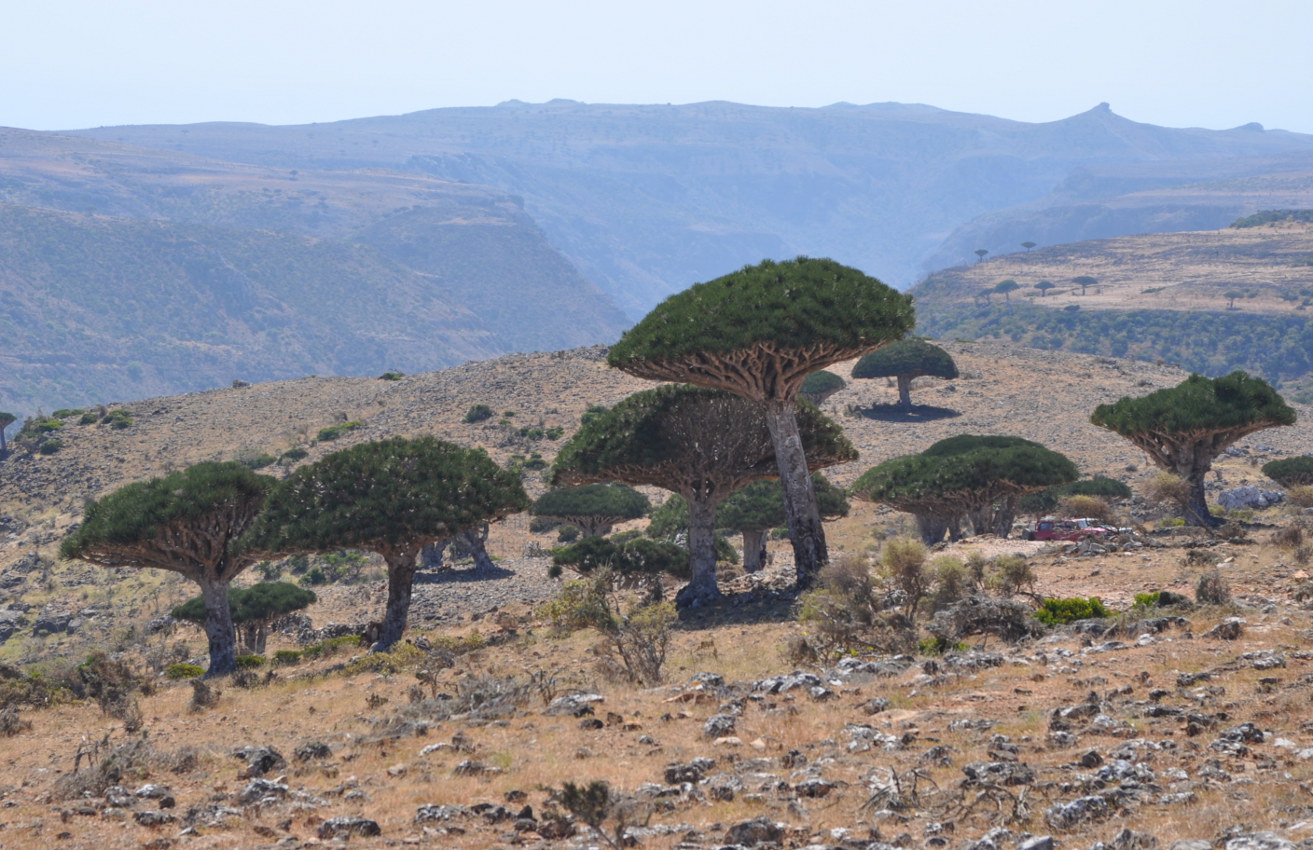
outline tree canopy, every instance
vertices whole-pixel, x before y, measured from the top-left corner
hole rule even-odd
[[[853,367],[852,376],[857,379],[896,377],[898,385],[900,407],[910,407],[910,384],[915,378],[926,376],[954,379],[960,376],[955,361],[945,350],[918,337],[908,337],[863,356]]]
[[[1230,446],[1247,435],[1263,429],[1294,424],[1296,413],[1267,382],[1238,370],[1215,380],[1195,373],[1175,387],[1159,390],[1142,397],[1124,397],[1115,403],[1098,406],[1091,416],[1091,423],[1121,435],[1143,450],[1156,465],[1181,477],[1191,486],[1186,508],[1187,523],[1211,528],[1221,522],[1209,512],[1204,493],[1204,480],[1213,460]]]
[[[607,534],[616,523],[646,516],[651,507],[649,499],[633,488],[623,484],[611,483],[597,483],[574,487],[551,489],[535,500],[531,508],[532,515],[558,519],[576,526],[587,536],[601,536]]]
[[[846,386],[845,381],[838,375],[827,370],[820,370],[808,375],[800,387],[799,396],[814,404],[819,405],[828,397]]]
[[[1304,455],[1296,457],[1275,460],[1264,464],[1261,470],[1263,474],[1284,487],[1304,486],[1313,485],[1313,456]]]
[[[685,382],[725,390],[763,405],[784,490],[799,587],[810,586],[828,555],[792,405],[808,375],[824,366],[872,351],[905,335],[915,324],[911,298],[859,271],[831,260],[801,257],[790,261],[767,261],[692,287],[663,301],[609,350],[608,363],[638,377]]]
[[[690,506],[689,542],[693,579],[687,599],[699,602],[715,597],[714,515],[716,506],[735,490],[752,481],[779,475],[772,442],[761,406],[728,392],[687,385],[669,384],[634,394],[587,422],[562,447],[550,474],[553,484],[619,481],[658,486],[683,496]],[[796,402],[800,436],[810,468],[821,468],[855,458],[856,453],[838,426],[807,402]]]
[[[1129,499],[1132,495],[1130,488],[1121,481],[1101,476],[1097,476],[1029,493],[1020,500],[1019,509],[1026,513],[1037,514],[1044,514],[1055,510],[1062,499],[1068,496],[1079,495],[1099,497],[1105,499]]]
[[[317,601],[316,593],[288,582],[261,582],[245,588],[229,588],[228,597],[234,625],[245,633],[244,643],[249,652],[263,653],[268,626],[279,617],[307,607]],[[172,609],[172,617],[202,625],[206,615],[203,597],[195,597]]]
[[[227,589],[232,579],[258,559],[255,550],[236,551],[235,542],[251,527],[275,480],[255,473],[239,462],[205,462],[161,478],[129,484],[87,506],[80,526],[61,543],[61,556],[107,567],[157,568],[179,573],[201,586],[206,612],[205,625],[210,651],[209,676],[230,673],[235,669],[235,640]]]
[[[352,548],[378,552],[387,563],[389,580],[387,608],[376,649],[385,650],[400,639],[405,627],[418,554],[422,547],[526,508],[530,505],[517,474],[501,468],[481,449],[469,449],[426,436],[413,439],[395,438],[352,446],[297,469],[274,490],[259,521],[243,544],[288,554]]]
[[[937,442],[920,454],[893,458],[867,470],[849,489],[855,496],[886,504],[915,516],[923,538],[929,545],[940,541],[946,532],[958,536],[963,519],[970,519],[977,533],[989,531],[1006,538],[1015,517],[1019,498],[1029,492],[1076,480],[1079,473],[1074,463],[1063,455],[1020,437],[960,435]]]

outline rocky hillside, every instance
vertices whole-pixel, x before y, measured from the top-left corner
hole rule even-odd
[[[1025,553],[1036,597],[1102,596],[1114,616],[1018,634],[971,633],[955,646],[808,655],[815,624],[797,623],[782,544],[772,568],[760,577],[724,575],[727,605],[673,625],[659,681],[628,681],[620,658],[596,631],[561,632],[534,603],[560,591],[526,545],[547,540],[514,519],[498,525],[492,574],[461,568],[420,575],[409,643],[388,655],[369,655],[331,637],[372,616],[384,602],[381,580],[324,590],[300,623],[271,637],[266,665],[228,680],[192,685],[157,672],[202,652],[199,629],[148,622],[189,591],[176,585],[148,585],[143,577],[44,561],[85,498],[132,479],[198,460],[305,447],[312,456],[354,440],[422,432],[488,446],[499,459],[552,454],[553,441],[528,436],[538,426],[572,427],[587,404],[612,402],[644,384],[606,369],[597,349],[504,358],[401,379],[304,379],[134,402],[130,427],[70,426],[63,451],[43,457],[16,456],[0,466],[0,627],[9,631],[4,650],[26,639],[37,678],[0,665],[0,758],[6,766],[0,824],[6,848],[326,847],[580,848],[615,844],[660,850],[718,848],[1056,850],[1282,850],[1310,846],[1313,668],[1307,519],[1285,505],[1259,512],[1239,536],[1224,540],[1161,533],[1129,535],[1099,547],[973,538],[933,554],[985,561],[986,597],[958,612],[1002,607],[998,554]],[[1183,373],[1152,364],[976,343],[949,343],[963,378],[915,384],[915,416],[900,417],[885,381],[858,381],[825,402],[864,454],[833,477],[845,482],[867,465],[958,432],[1022,434],[1067,452],[1086,469],[1139,483],[1147,469],[1127,443],[1087,425],[1093,404],[1175,383]],[[1259,480],[1253,461],[1313,446],[1306,407],[1297,426],[1255,434],[1222,462],[1212,487]],[[899,516],[858,504],[857,514],[832,526],[832,552],[852,569],[870,569],[883,536],[899,532]],[[563,799],[564,784],[608,783],[607,797],[591,810]],[[1216,571],[1232,599],[1193,601],[1200,576]],[[459,421],[470,403],[489,403],[501,418],[470,426]],[[365,424],[312,446],[318,428],[346,420]],[[1134,607],[1135,594],[1179,593],[1170,607]],[[92,646],[111,658],[75,666]]]
[[[1262,376],[1305,397],[1313,369],[1313,320],[1307,309],[1313,305],[1313,226],[1306,222],[1284,221],[1249,227],[1133,236],[1049,246],[948,269],[932,275],[914,289],[918,311],[918,331],[932,336],[1008,340],[1037,347],[1162,360],[1213,376],[1240,368]],[[1008,279],[1018,286],[1010,292],[996,291]]]
[[[371,171],[274,169],[50,134],[0,129],[0,329],[6,343],[0,357],[0,409],[24,414],[204,388],[238,380],[259,381],[316,374],[378,374],[387,370],[422,371],[524,349],[553,349],[614,339],[626,322],[615,306],[550,246],[516,199],[494,190],[420,176]]]

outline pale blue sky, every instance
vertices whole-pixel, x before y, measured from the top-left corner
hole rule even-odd
[[[513,98],[536,103],[559,97],[595,103],[686,103],[714,99],[766,105],[819,106],[831,103],[912,102],[1033,122],[1061,119],[1108,100],[1115,112],[1133,120],[1175,127],[1225,128],[1251,122],[1313,134],[1313,2],[1303,0],[1088,0],[1064,3],[1051,0],[810,0],[664,0],[658,3],[443,0],[8,0],[0,33],[0,125],[49,130],[105,125],[233,120],[286,124],[400,113],[445,106],[489,105]]]

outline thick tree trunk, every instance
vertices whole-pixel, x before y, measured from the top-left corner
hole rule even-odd
[[[1222,520],[1212,515],[1207,503],[1204,484],[1204,476],[1202,472],[1197,476],[1192,476],[1187,479],[1189,490],[1187,501],[1184,506],[1185,518],[1187,525],[1205,528],[1213,528],[1224,524]]]
[[[821,569],[828,561],[828,551],[812,482],[798,428],[792,399],[770,399],[765,404],[766,422],[771,435],[781,482],[788,527],[795,558],[796,588],[801,591],[810,588],[816,581]]]
[[[759,572],[764,569],[766,548],[765,543],[767,529],[750,529],[742,531],[743,551],[743,563],[746,571],[752,573]]]
[[[208,639],[210,664],[206,674],[206,678],[233,673],[236,668],[236,638],[228,596],[229,581],[199,581],[206,612],[204,627]]]
[[[906,409],[911,407],[910,392],[910,385],[912,381],[912,376],[907,374],[900,374],[896,376],[899,396],[899,407]]]
[[[420,551],[419,565],[425,569],[440,569],[443,565],[445,552],[451,541],[448,539],[425,545]]]
[[[486,550],[486,541],[490,530],[486,523],[478,527],[469,529],[456,536],[456,541],[459,546],[467,551],[474,561],[476,571],[493,571],[496,567]]]
[[[414,575],[416,567],[417,550],[383,553],[388,569],[388,595],[385,615],[380,629],[378,641],[372,649],[377,652],[387,651],[400,640],[405,630],[412,593]]]
[[[913,514],[922,542],[928,546],[934,545],[942,541],[949,528],[949,523],[943,518],[935,515],[923,514]]]
[[[715,602],[721,595],[716,583],[715,525],[715,503],[688,497],[689,509],[688,541],[690,556],[691,579],[688,585],[680,590],[676,597],[677,606],[681,609],[697,607]]]

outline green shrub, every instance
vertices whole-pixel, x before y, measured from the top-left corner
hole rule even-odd
[[[623,539],[595,537],[588,537],[568,546],[552,550],[553,564],[560,566],[569,566],[585,574],[602,567],[609,567],[619,574],[652,573],[664,572],[679,578],[689,578],[690,574],[688,551],[676,544],[638,536]]]
[[[1134,597],[1134,606],[1137,608],[1152,608],[1160,606],[1161,592],[1150,592],[1148,593],[1137,593]]]
[[[164,673],[165,677],[175,681],[195,678],[204,675],[204,668],[198,665],[186,663],[174,663],[165,668]]]
[[[79,425],[87,425],[94,424],[99,421],[100,417],[94,413],[83,413],[79,420]]]
[[[404,373],[397,371],[387,371],[379,376],[379,380],[394,381],[398,381],[405,377]]]
[[[1056,626],[1086,619],[1101,619],[1111,615],[1098,597],[1083,598],[1079,597],[1045,599],[1034,617],[1048,626]]]
[[[277,458],[269,454],[247,454],[237,458],[237,461],[252,470],[258,470],[270,466],[276,462]]]
[[[357,420],[353,420],[324,428],[319,431],[317,435],[317,440],[321,442],[335,440],[355,429],[363,427],[364,423]]]
[[[235,660],[238,668],[244,670],[249,670],[256,669],[265,665],[267,661],[264,655],[252,654],[246,655],[238,655]]]
[[[135,422],[130,412],[124,409],[116,409],[103,416],[101,420],[102,424],[107,424],[116,429],[125,429],[131,426]]]
[[[37,422],[34,430],[39,434],[49,433],[64,428],[64,421],[54,418],[47,418]]]
[[[344,647],[360,647],[363,638],[359,635],[347,635],[328,639],[306,646],[302,651],[302,656],[307,660],[329,657]]]
[[[64,447],[64,443],[56,439],[48,439],[42,441],[38,446],[38,453],[45,455],[51,455],[56,453]]]
[[[51,414],[51,418],[59,420],[69,419],[82,416],[86,412],[82,409],[60,409],[55,411]]]
[[[273,663],[280,666],[298,664],[302,659],[302,652],[297,650],[277,650],[274,655]]]
[[[288,465],[305,458],[309,453],[307,449],[296,447],[283,452],[280,456],[278,462],[282,465]]]
[[[493,410],[486,404],[479,403],[471,406],[467,411],[463,419],[463,423],[472,424],[484,421],[493,417]]]

